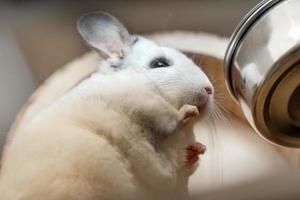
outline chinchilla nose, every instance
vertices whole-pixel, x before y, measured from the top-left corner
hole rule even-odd
[[[199,92],[197,96],[197,102],[198,106],[205,106],[209,99],[209,96],[213,94],[213,92],[214,92],[212,87],[210,86],[204,86],[206,87],[202,87]]]
[[[207,95],[209,95],[213,94],[213,88],[211,86],[208,86],[204,87],[204,89]]]

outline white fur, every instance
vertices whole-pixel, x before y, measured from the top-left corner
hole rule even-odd
[[[119,62],[118,71],[110,70],[109,58],[101,64],[103,68],[74,88],[35,117],[30,124],[18,130],[16,136],[4,155],[0,177],[0,199],[11,200],[51,200],[148,199],[172,199],[181,197],[186,194],[188,178],[194,169],[188,168],[185,162],[185,149],[194,139],[191,124],[183,129],[177,129],[180,117],[180,108],[187,104],[197,104],[196,100],[199,96],[205,96],[204,87],[212,87],[207,77],[192,61],[176,50],[158,46],[149,40],[139,37],[138,41],[131,47],[129,52]],[[158,56],[164,56],[172,61],[172,66],[154,69],[149,68],[149,61]]]

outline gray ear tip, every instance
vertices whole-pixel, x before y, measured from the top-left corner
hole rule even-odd
[[[88,22],[93,19],[97,16],[99,15],[95,12],[91,12],[93,13],[88,13],[84,14],[77,19],[77,27],[81,27],[83,25],[87,22]]]
[[[93,12],[87,13],[82,15],[82,16],[78,18],[77,22],[77,26],[82,26],[84,24],[93,20],[108,20],[106,21],[112,20],[116,20],[113,16],[108,13],[99,11],[95,11]]]
[[[88,13],[84,14],[77,19],[76,23],[78,31],[82,34],[84,34],[87,28],[88,29],[89,24],[92,24],[90,23],[104,14],[101,12],[90,12],[92,13]]]
[[[100,11],[95,11],[93,12],[87,13],[78,18],[77,23],[76,21],[77,28],[79,32],[83,37],[92,32],[93,28],[97,27],[98,28],[102,28],[100,27],[106,24],[111,24],[118,25],[121,30],[125,30],[127,31],[125,27],[113,16],[108,13]]]
[[[92,12],[83,15],[76,21],[78,31],[81,36],[85,41],[88,45],[106,57],[108,57],[111,55],[119,54],[126,48],[131,45],[130,36],[126,28],[123,24],[116,19],[116,18],[109,14],[104,12]]]

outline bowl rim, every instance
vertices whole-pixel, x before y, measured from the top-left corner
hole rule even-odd
[[[230,38],[228,46],[225,53],[224,60],[224,71],[226,83],[227,87],[230,92],[231,96],[237,99],[236,95],[234,91],[231,79],[231,75],[232,61],[235,55],[236,50],[238,47],[242,39],[253,24],[262,16],[269,10],[279,3],[288,0],[264,0],[259,3],[245,15],[246,16],[242,19],[233,32]]]

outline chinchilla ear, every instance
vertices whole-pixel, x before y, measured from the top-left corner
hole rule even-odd
[[[118,63],[126,54],[130,49],[133,43],[134,43],[135,37],[130,35],[128,31],[121,22],[120,22],[114,17],[106,13],[100,12],[96,12],[87,14],[79,18],[77,22],[77,26],[78,30],[85,41],[94,49],[105,59],[109,61],[114,63]]]

